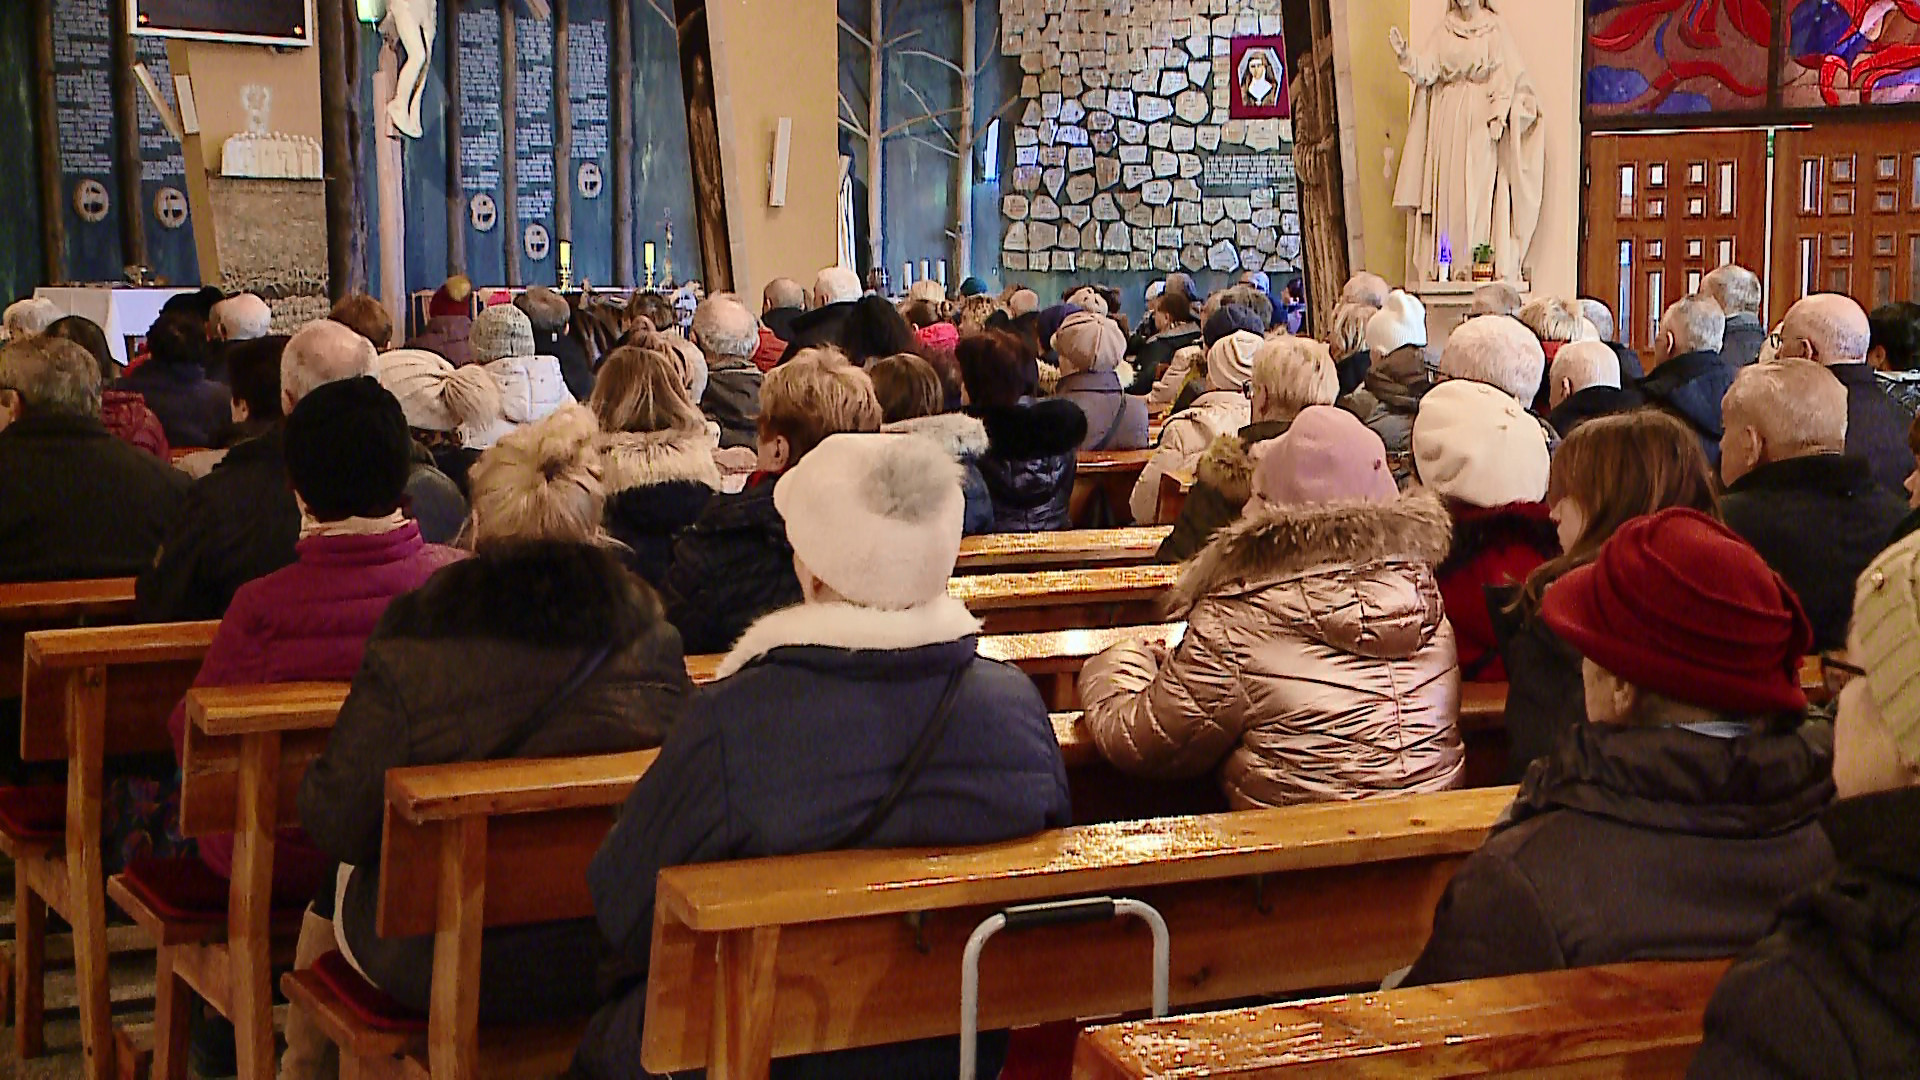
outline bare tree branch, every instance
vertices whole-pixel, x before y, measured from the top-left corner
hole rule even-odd
[[[882,43],[883,49],[890,49],[897,45],[920,36],[921,30],[917,29],[907,33],[884,39]]]
[[[1003,40],[1001,24],[996,19],[993,39],[986,54],[986,58],[980,61],[978,66],[974,68],[974,75],[977,77],[984,74],[997,58]],[[968,58],[970,62],[974,58]]]
[[[931,141],[919,135],[915,134],[907,136],[910,141],[919,143],[943,155],[958,160],[960,154],[955,150]]]
[[[844,92],[840,90],[837,94],[839,106],[847,112],[854,120],[857,132],[864,138],[868,135],[864,125],[858,125],[859,110],[855,109]],[[844,123],[847,118],[842,118]]]
[[[900,55],[920,57],[936,63],[950,70],[957,76],[964,74],[961,68],[950,60],[925,50],[917,49],[901,50]]]
[[[659,15],[671,26],[677,27],[677,19],[671,10],[665,5],[664,0],[649,0],[649,8]]]
[[[856,122],[845,117],[839,117],[839,124],[841,128],[850,132],[863,140],[869,138],[865,128]]]
[[[839,29],[853,37],[864,47],[871,49],[872,43],[869,38],[845,19],[837,18]]]
[[[937,113],[922,114],[902,121],[884,129],[880,135],[883,140],[896,136],[919,124],[930,122],[940,126],[940,117],[957,114],[959,109],[942,110]]]
[[[1016,91],[1008,97],[1006,101],[989,115],[992,117],[1002,117],[1007,115],[1013,107],[1017,105],[1020,100],[1020,93]]]
[[[937,111],[933,109],[930,103],[922,93],[909,82],[902,80],[900,85],[923,107],[925,118],[931,120],[950,146],[958,150],[958,144],[946,126],[937,118],[948,115],[958,115],[962,110],[957,106],[949,109]]]

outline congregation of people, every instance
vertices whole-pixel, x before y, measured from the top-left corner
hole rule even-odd
[[[1166,526],[1157,561],[1181,566],[1164,610],[1185,628],[1172,642],[1125,641],[1089,659],[1077,678],[1086,729],[1102,759],[1144,783],[1210,778],[1232,811],[1453,791],[1469,782],[1460,708],[1471,684],[1507,684],[1505,776],[1519,794],[1440,899],[1427,946],[1397,982],[1412,986],[1641,960],[1739,957],[1713,998],[1694,1077],[1907,1076],[1920,1060],[1920,529],[1920,422],[1905,373],[1920,366],[1920,306],[1867,310],[1842,294],[1808,295],[1765,327],[1758,276],[1728,265],[1663,312],[1646,356],[1621,343],[1606,304],[1488,286],[1443,343],[1419,298],[1365,272],[1347,282],[1317,338],[1263,273],[1207,295],[1183,272],[1153,284],[1137,326],[1117,289],[1077,283],[1051,304],[1031,288],[921,282],[898,301],[869,293],[845,267],[679,308],[665,297],[489,291],[449,279],[404,347],[384,306],[362,294],[282,336],[262,298],[207,289],[172,299],[124,369],[99,326],[32,299],[7,307],[0,357],[0,583],[134,577],[141,621],[220,620],[195,687],[350,681],[351,690],[272,861],[275,895],[309,901],[294,966],[332,952],[405,1008],[428,1009],[434,940],[377,933],[386,773],[400,767],[659,749],[590,868],[595,919],[486,931],[479,1021],[590,1017],[573,1077],[638,1077],[658,873],[668,866],[858,848],[947,848],[1007,841],[1072,824],[1073,800],[1047,703],[1025,673],[979,654],[982,621],[947,592],[965,537],[1074,529],[1082,455],[1136,451],[1146,459],[1129,493],[1093,510],[1097,523]],[[776,1076],[951,1076],[951,1037],[777,1063]],[[166,798],[107,845],[126,859],[193,850],[213,875],[233,876],[232,842],[182,839]],[[330,1075],[329,1041],[297,1007],[286,1020],[282,1078]],[[1806,657],[1822,657],[1836,701],[1811,702],[1799,678]],[[196,1053],[217,1076],[221,1027],[211,1016],[195,1030]],[[686,658],[719,655],[717,682],[695,688]],[[988,1042],[991,1069],[1009,1055],[1005,1033]],[[185,703],[170,726],[184,755]]]

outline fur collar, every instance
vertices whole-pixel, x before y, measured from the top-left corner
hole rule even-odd
[[[1251,486],[1255,465],[1251,452],[1256,445],[1284,435],[1290,428],[1291,421],[1271,421],[1252,424],[1233,435],[1224,435],[1215,439],[1196,465],[1196,483],[1204,483],[1218,491],[1232,503],[1243,506],[1251,498]]]
[[[910,609],[892,611],[863,607],[846,603],[805,603],[768,614],[751,625],[717,669],[719,678],[728,677],[780,647],[809,646],[858,651],[894,651],[950,642],[979,634],[983,626],[958,599],[941,597]]]
[[[1188,612],[1199,600],[1236,584],[1262,584],[1332,566],[1350,567],[1390,561],[1409,561],[1437,565],[1446,557],[1451,540],[1451,521],[1442,501],[1426,493],[1409,493],[1389,503],[1336,503],[1305,507],[1259,509],[1218,534],[1205,550],[1189,564],[1169,598],[1168,609],[1174,613]]]
[[[609,495],[630,489],[672,482],[695,482],[717,491],[721,486],[721,476],[712,456],[713,444],[704,431],[698,434],[680,432],[614,433],[601,436],[604,488]]]
[[[1075,452],[1086,438],[1088,426],[1085,413],[1070,400],[1044,399],[1007,407],[974,407],[968,412],[982,421],[994,454],[1005,460],[1030,460]]]
[[[985,425],[977,418],[961,413],[947,413],[899,421],[885,426],[887,432],[919,435],[933,439],[956,458],[976,458],[985,453],[989,445]]]
[[[443,568],[418,590],[395,599],[382,622],[382,636],[431,639],[488,638],[516,641],[538,646],[577,647],[627,643],[664,619],[658,596],[626,568],[614,550],[590,545],[541,541],[492,549]]]

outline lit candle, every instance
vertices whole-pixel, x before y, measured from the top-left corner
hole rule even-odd
[[[912,286],[914,279],[914,266],[911,259],[903,264],[903,276],[901,282],[901,288],[903,293]]]
[[[656,265],[656,253],[655,244],[649,241],[644,244],[644,262],[646,273],[650,276],[654,274]]]
[[[570,271],[572,266],[572,246],[570,241],[562,240],[559,244],[559,265],[562,272]]]

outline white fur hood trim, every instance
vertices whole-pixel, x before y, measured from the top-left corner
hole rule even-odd
[[[948,413],[901,421],[884,426],[886,432],[914,434],[932,439],[955,457],[977,457],[985,453],[990,446],[984,423],[977,418],[961,413]]]
[[[679,481],[697,482],[715,490],[721,487],[721,475],[712,455],[716,445],[703,434],[695,435],[680,433],[618,433],[603,435],[601,445],[604,486],[609,495],[634,488]]]
[[[801,604],[768,614],[751,625],[717,669],[718,678],[728,677],[777,648],[793,646],[815,646],[852,650],[902,650],[955,641],[981,632],[982,625],[957,598],[941,597],[912,608],[891,611],[841,603]]]

